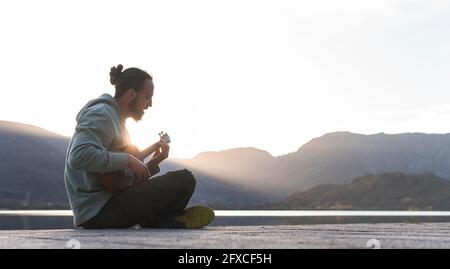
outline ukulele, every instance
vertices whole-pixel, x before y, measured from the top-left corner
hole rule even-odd
[[[100,180],[102,184],[109,192],[114,193],[123,191],[134,185],[132,184],[138,180],[134,176],[133,171],[127,166],[126,168],[116,171],[104,173],[99,173]],[[150,174],[149,178],[156,174],[160,171],[158,164],[153,163],[153,158],[145,163],[146,166]],[[161,143],[168,144],[171,142],[168,134],[163,132],[159,133]],[[137,156],[135,157],[142,158],[142,156]]]

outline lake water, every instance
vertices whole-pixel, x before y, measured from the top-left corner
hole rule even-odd
[[[399,222],[412,223],[435,222],[450,222],[450,211],[353,211],[331,210],[215,210],[216,219],[210,226],[239,225],[295,225],[318,224],[371,223],[380,223]],[[0,210],[0,229],[50,229],[73,228],[72,219],[72,211],[68,210]]]
[[[331,217],[341,216],[344,217],[355,217],[359,216],[364,217],[370,216],[395,217],[404,217],[406,216],[417,217],[421,216],[450,217],[450,211],[378,211],[372,210],[368,211],[346,210],[215,210],[216,217]],[[72,210],[0,210],[0,216],[25,216],[48,217],[72,216]]]

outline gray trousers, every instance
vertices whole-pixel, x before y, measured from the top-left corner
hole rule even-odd
[[[171,226],[170,219],[181,214],[187,205],[195,189],[196,181],[192,173],[186,169],[169,172],[161,176],[154,177],[148,180],[139,183],[122,192],[115,193],[97,215],[81,225],[84,228],[91,229],[114,228],[127,228],[132,227],[138,224],[145,227],[166,228],[176,228]]]

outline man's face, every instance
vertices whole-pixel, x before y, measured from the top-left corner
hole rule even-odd
[[[145,112],[143,111],[152,106],[152,99],[154,87],[152,80],[148,79],[144,82],[144,86],[142,90],[136,92],[136,96],[135,97],[128,105],[132,117],[136,122],[142,119],[143,116]]]

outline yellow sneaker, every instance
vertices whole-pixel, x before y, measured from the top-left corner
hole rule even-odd
[[[196,229],[201,228],[208,225],[214,220],[215,216],[214,212],[211,208],[204,206],[194,206],[188,208],[180,215],[174,218],[174,220],[183,224],[185,228],[192,229]]]

